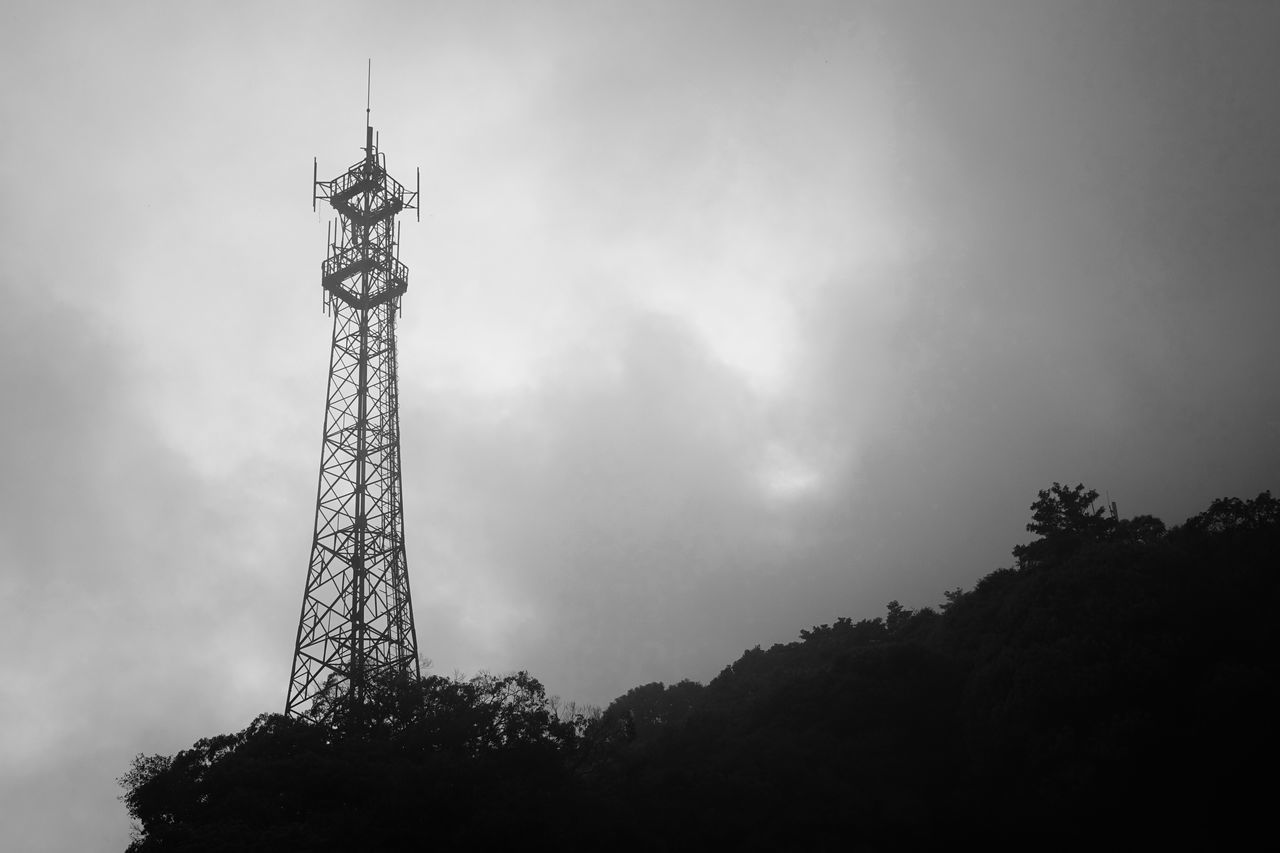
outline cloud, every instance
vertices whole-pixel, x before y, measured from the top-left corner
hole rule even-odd
[[[147,419],[147,387],[134,378],[136,363],[106,323],[65,304],[34,305],[19,292],[7,288],[6,310],[0,320],[0,389],[12,404],[4,421],[5,475],[0,485],[0,585],[0,686],[0,759],[29,794],[46,798],[50,808],[7,819],[56,847],[61,836],[50,828],[69,800],[83,828],[122,824],[123,815],[112,795],[102,796],[135,752],[178,748],[206,730],[241,724],[262,708],[264,683],[273,695],[286,676],[286,660],[268,674],[256,663],[267,645],[281,645],[268,629],[287,605],[270,581],[275,534],[251,516],[272,504],[252,478],[201,479]]]
[[[617,320],[614,350],[551,364],[539,389],[517,398],[405,400],[406,444],[420,446],[427,458],[405,466],[420,643],[428,655],[436,638],[463,636],[466,621],[486,622],[462,666],[529,667],[567,695],[605,702],[644,672],[660,671],[674,678],[696,658],[727,612],[746,607],[777,566],[787,507],[774,501],[763,476],[780,439],[762,427],[759,410],[764,404],[675,317],[636,312]]]

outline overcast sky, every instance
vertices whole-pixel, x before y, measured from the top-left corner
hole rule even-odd
[[[0,391],[0,848],[17,851],[122,850],[129,830],[114,781],[137,752],[169,753],[283,707],[311,539],[330,328],[319,307],[326,218],[310,211],[311,156],[328,179],[362,156],[366,58],[372,57],[373,121],[393,175],[408,183],[422,166],[423,222],[404,224],[402,258],[411,269],[399,339],[407,546],[420,649],[440,674],[527,669],[563,698],[601,705],[641,682],[709,679],[748,647],[789,641],[811,624],[880,615],[890,598],[919,608],[1009,562],[1039,488],[1082,480],[1133,513],[1179,522],[1217,497],[1280,488],[1280,97],[1280,4],[1268,2],[702,2],[414,3],[6,3],[0,23]]]

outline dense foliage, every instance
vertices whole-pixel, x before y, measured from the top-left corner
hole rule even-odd
[[[544,815],[554,814],[572,777],[562,757],[573,747],[574,728],[552,715],[542,686],[525,672],[503,677],[482,675],[467,681],[434,677],[377,684],[362,711],[331,724],[264,714],[241,732],[204,739],[173,757],[140,756],[122,781],[126,806],[140,826],[132,850],[237,851],[418,849],[429,839],[433,848],[490,847],[517,843],[546,824]]]
[[[338,710],[336,725],[264,715],[242,732],[203,740],[175,756],[140,756],[121,782],[139,832],[131,850],[487,849],[512,845],[578,845],[588,849],[896,849],[962,843],[995,847],[1228,846],[1265,825],[1272,794],[1266,777],[1280,752],[1271,719],[1280,695],[1277,624],[1271,613],[1280,585],[1273,561],[1280,539],[1280,503],[1265,492],[1253,500],[1223,499],[1171,531],[1151,516],[1125,520],[1094,508],[1095,492],[1053,484],[1032,506],[1035,541],[1014,550],[1019,568],[997,569],[969,591],[952,590],[937,610],[890,603],[885,617],[815,626],[793,643],[749,650],[710,682],[636,686],[600,713],[561,713],[529,675],[382,683],[360,716]]]

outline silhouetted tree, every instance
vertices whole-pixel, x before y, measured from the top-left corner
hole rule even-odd
[[[1119,519],[1116,523],[1112,537],[1118,541],[1141,545],[1150,545],[1162,539],[1166,534],[1166,527],[1163,521],[1153,516],[1147,515],[1140,515],[1125,519]]]
[[[1184,526],[1187,531],[1203,535],[1213,535],[1241,531],[1255,531],[1273,527],[1280,523],[1280,501],[1272,498],[1269,489],[1259,494],[1255,499],[1242,501],[1238,498],[1220,498],[1213,501],[1208,510],[1188,519]]]
[[[1091,533],[1101,529],[1105,524],[1104,509],[1095,506],[1099,493],[1092,489],[1086,490],[1082,483],[1070,488],[1055,481],[1049,489],[1039,491],[1037,500],[1031,505],[1033,520],[1025,527],[1028,531],[1044,537],[1078,533]]]
[[[947,612],[964,598],[965,594],[964,590],[960,587],[954,588],[956,589],[944,591],[944,601],[939,608],[941,612],[945,614]]]
[[[326,721],[263,714],[241,732],[203,739],[172,757],[140,755],[120,781],[126,792],[122,798],[137,827],[131,851],[262,850],[397,850],[423,846],[429,820],[433,846],[448,849],[557,841],[573,827],[545,820],[561,800],[571,799],[572,778],[563,759],[576,744],[576,726],[552,715],[542,684],[525,672],[504,676],[481,674],[469,680],[391,675],[370,681],[363,706],[350,705],[339,691],[331,691],[317,714]]]
[[[1102,507],[1095,507],[1099,493],[1080,484],[1069,488],[1055,481],[1049,489],[1039,490],[1037,500],[1031,505],[1032,521],[1025,526],[1028,532],[1037,534],[1041,539],[1013,548],[1013,554],[1020,567],[1026,568],[1069,555],[1085,543],[1105,538],[1115,525]]]
[[[902,605],[896,600],[893,600],[888,603],[886,608],[887,612],[885,619],[885,624],[887,631],[891,634],[897,633],[905,626],[911,617],[913,612]]]

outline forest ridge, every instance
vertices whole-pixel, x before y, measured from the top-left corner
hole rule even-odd
[[[885,850],[970,842],[989,848],[1230,844],[1266,828],[1273,790],[1264,783],[1279,753],[1273,719],[1279,696],[1276,551],[1280,540],[1280,503],[1266,491],[1253,499],[1223,498],[1171,530],[1151,515],[1121,519],[1090,489],[1052,484],[1031,504],[1033,541],[1012,549],[1016,565],[987,574],[971,591],[951,590],[939,606],[911,610],[891,601],[883,618],[838,621],[801,631],[797,642],[750,649],[706,685],[690,681],[636,686],[601,711],[562,706],[529,673],[382,680],[359,707],[335,688],[321,697],[307,720],[266,713],[241,732],[206,738],[173,756],[140,755],[120,781],[136,829],[129,851],[485,849],[523,845],[608,849]]]

